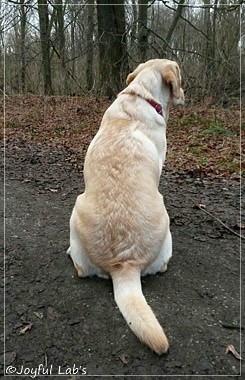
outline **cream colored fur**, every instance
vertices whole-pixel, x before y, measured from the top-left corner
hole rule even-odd
[[[169,218],[161,195],[158,190],[159,180],[167,149],[166,136],[166,123],[170,104],[183,104],[184,99],[179,68],[175,62],[157,58],[140,65],[127,78],[127,86],[104,114],[100,128],[90,145],[85,159],[84,170],[85,192],[78,196],[70,221],[70,247],[68,251],[80,277],[95,275],[106,278],[111,276],[113,283],[115,300],[126,321],[138,338],[158,354],[167,352],[169,344],[164,332],[142,294],[140,276],[165,271],[172,252],[172,242],[169,227]],[[163,106],[163,116],[159,115],[153,107],[144,99],[151,99]]]

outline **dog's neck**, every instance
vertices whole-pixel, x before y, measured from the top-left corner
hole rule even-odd
[[[164,117],[164,112],[161,104],[156,102],[155,100],[148,98],[144,98],[143,96],[132,91],[128,92],[126,91],[124,91],[119,94],[121,95],[130,95],[137,96],[143,99],[149,103],[155,110],[157,113]]]
[[[162,78],[158,78],[156,75],[149,73],[151,74],[150,83],[149,87],[149,77],[146,82],[143,75],[139,74],[123,91],[118,94],[118,96],[125,94],[137,96],[142,98],[152,105],[156,110],[155,106],[160,106],[162,111],[162,115],[167,122],[169,114],[170,98],[170,92],[168,86],[162,88],[163,84],[162,83]],[[153,94],[152,89],[155,89]],[[159,87],[159,83],[161,84]]]

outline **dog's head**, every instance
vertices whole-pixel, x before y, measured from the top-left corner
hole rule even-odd
[[[145,71],[145,76],[149,70],[154,71],[161,74],[163,85],[167,86],[170,90],[170,94],[173,105],[184,104],[184,92],[181,86],[181,77],[180,70],[178,65],[175,61],[171,61],[166,59],[153,59],[139,65],[133,72],[129,74],[127,78],[126,83],[128,86],[139,75],[143,77]]]

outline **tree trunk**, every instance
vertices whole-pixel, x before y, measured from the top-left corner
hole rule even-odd
[[[76,51],[75,46],[75,24],[76,26],[75,15],[74,6],[71,6],[70,10],[71,14],[71,56],[70,58],[72,62],[71,71],[72,76],[74,77],[75,75],[75,55]]]
[[[135,43],[137,32],[137,24],[138,12],[137,5],[135,0],[132,0],[132,13],[131,18],[132,16],[131,28],[130,45],[131,49],[133,49]]]
[[[60,61],[61,71],[62,75],[61,82],[63,77],[63,93],[68,94],[68,75],[65,62],[65,48],[64,17],[64,6],[62,2],[62,0],[56,0],[55,3],[56,14],[57,26],[56,30],[58,43],[58,53]]]
[[[99,35],[99,54],[100,76],[100,86],[102,93],[109,97],[113,97],[117,92],[121,90],[122,86],[128,72],[128,56],[126,44],[125,17],[124,1],[122,0],[117,1],[117,4],[111,4],[110,0],[97,0],[98,33]]]
[[[93,43],[94,23],[94,0],[88,0],[87,7],[87,48],[86,77],[86,82],[87,90],[91,90],[93,86],[93,60],[94,54]]]
[[[41,40],[42,60],[43,71],[44,91],[44,95],[50,95],[53,93],[52,89],[51,70],[50,47],[50,29],[49,20],[48,5],[47,0],[38,0],[38,12],[39,16],[40,36]]]
[[[211,41],[212,47],[211,51],[212,53],[212,60],[213,68],[212,70],[213,78],[217,78],[217,67],[215,59],[216,59],[216,30],[217,12],[217,8],[218,0],[215,0],[214,5],[213,15],[212,22],[212,37]]]
[[[166,52],[166,50],[168,45],[170,44],[172,36],[177,24],[183,10],[183,6],[185,2],[185,0],[180,0],[177,8],[174,15],[173,21],[169,29],[166,37],[165,40],[166,41],[163,46],[163,51]],[[166,54],[165,52],[165,56],[166,56]]]
[[[25,45],[26,35],[26,22],[27,20],[25,6],[25,0],[20,0],[20,13],[21,17],[20,32],[20,54],[21,74],[21,93],[24,94],[26,89],[26,49]]]
[[[212,75],[214,58],[213,53],[214,55],[213,37],[212,26],[213,28],[212,21],[212,16],[211,11],[210,0],[204,0],[204,4],[206,5],[204,13],[205,26],[207,38],[206,41],[206,49],[205,54],[206,58],[204,74],[204,78],[205,82],[204,84],[204,88],[209,92],[212,84],[212,80],[214,79]]]
[[[148,44],[148,39],[149,31],[147,27],[147,8],[148,0],[140,0],[139,8],[138,23],[138,44],[139,58],[140,62],[144,62],[146,59],[147,50]]]

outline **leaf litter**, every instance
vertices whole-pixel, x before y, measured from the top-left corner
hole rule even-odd
[[[235,179],[240,179],[240,170],[241,154],[244,142],[244,130],[240,130],[240,109],[219,109],[212,107],[191,106],[171,109],[167,130],[168,148],[165,168],[171,170],[182,170],[191,172],[196,176],[219,177],[229,177]],[[98,130],[103,114],[111,103],[106,99],[90,96],[76,97],[54,96],[47,97],[27,95],[23,96],[10,96],[5,99],[5,140],[14,139],[37,142],[49,147],[63,147],[70,150],[72,154],[79,155],[82,163],[90,142]]]

